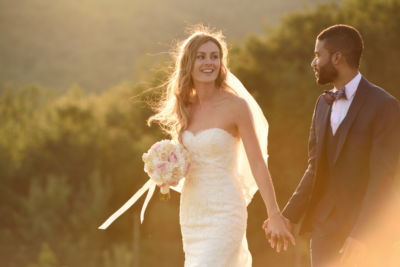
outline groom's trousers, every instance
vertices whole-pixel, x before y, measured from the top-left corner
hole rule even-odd
[[[339,266],[340,258],[341,254],[339,252],[343,245],[346,239],[349,234],[349,229],[342,229],[340,222],[340,218],[341,217],[337,216],[335,207],[331,207],[329,208],[325,206],[325,210],[331,211],[323,217],[315,216],[313,223],[313,227],[311,235],[311,242],[310,246],[311,250],[311,259],[312,267],[335,267]]]
[[[310,243],[311,251],[311,259],[312,267],[336,267],[341,266],[337,264],[339,264],[341,255],[339,252],[342,247],[348,234],[335,232],[326,233],[320,229],[316,229],[312,231],[311,240],[311,245]]]
[[[346,216],[339,215],[335,207],[334,206],[329,214],[321,221],[321,217],[316,216],[314,219],[313,228],[311,234],[311,242],[310,246],[311,262],[312,267],[348,267],[340,264],[341,255],[339,252],[343,246],[347,238],[351,232],[351,228],[345,226],[345,224],[341,223]],[[384,234],[380,235],[378,234],[373,243],[369,243],[365,257],[359,260],[363,261],[356,266],[365,267],[399,266],[399,261],[395,261],[393,258],[395,255],[395,244],[393,240],[386,240]]]

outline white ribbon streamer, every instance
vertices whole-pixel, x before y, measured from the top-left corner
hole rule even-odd
[[[144,202],[141,210],[140,219],[141,223],[143,223],[144,219],[144,214],[148,204],[151,198],[154,193],[156,186],[156,185],[153,181],[153,186],[150,185],[149,189]]]
[[[105,221],[98,229],[104,230],[108,228],[109,224],[110,225],[121,215],[128,209],[147,191],[148,191],[145,201],[142,207],[140,217],[141,223],[143,223],[145,211],[150,200],[155,191],[156,185],[153,181],[149,179],[124,205],[120,208]]]

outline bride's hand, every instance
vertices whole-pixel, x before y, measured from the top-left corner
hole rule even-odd
[[[295,247],[295,241],[294,237],[291,232],[291,222],[280,213],[276,213],[264,222],[263,227],[265,231],[266,236],[272,248],[277,249],[275,250],[279,253],[283,247],[286,252],[289,242]]]
[[[170,186],[176,186],[180,183],[179,182],[178,180],[175,180],[171,181],[167,184]]]

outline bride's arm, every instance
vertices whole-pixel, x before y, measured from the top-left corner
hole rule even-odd
[[[235,103],[235,119],[239,134],[242,140],[251,169],[253,175],[255,179],[261,195],[267,209],[268,217],[270,218],[269,229],[270,229],[273,243],[282,238],[285,240],[290,240],[294,245],[294,238],[288,229],[285,219],[281,215],[279,207],[276,200],[276,197],[274,188],[270,173],[266,161],[264,160],[260,145],[257,137],[250,109],[248,106],[247,102],[241,99],[237,99],[237,103]],[[274,246],[276,244],[270,244]]]

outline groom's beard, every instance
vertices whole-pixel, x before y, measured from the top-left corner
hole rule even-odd
[[[319,68],[317,82],[319,84],[324,85],[332,82],[337,78],[338,74],[337,70],[335,69],[330,61],[327,62],[327,63]]]

